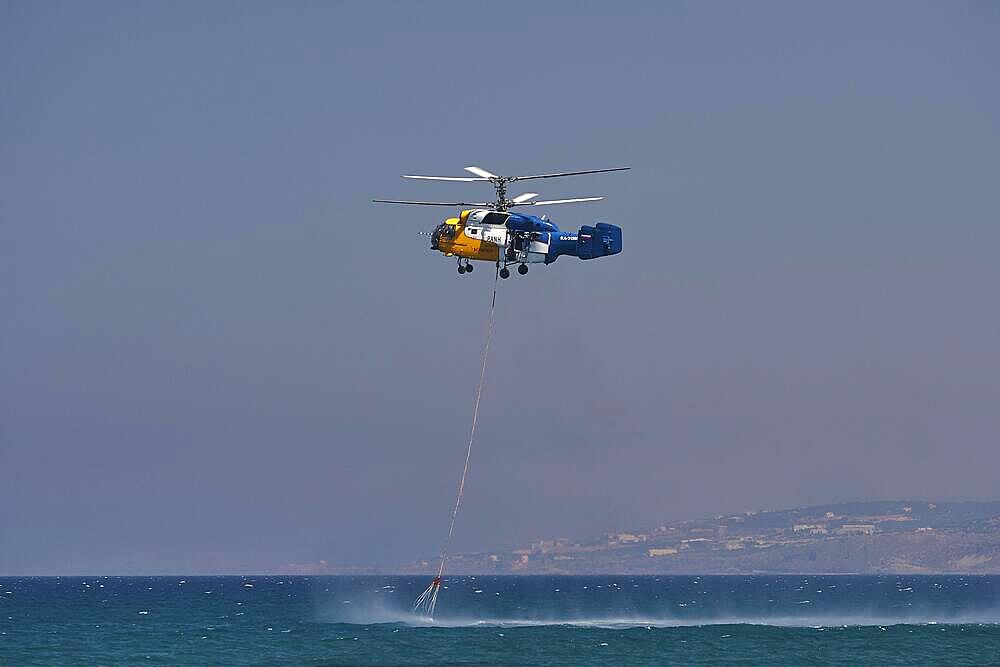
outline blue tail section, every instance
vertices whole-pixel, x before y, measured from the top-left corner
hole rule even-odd
[[[585,260],[616,254],[622,252],[622,231],[620,227],[605,223],[597,223],[593,226],[582,226],[577,234],[570,232],[559,232],[553,233],[545,263],[551,263],[562,255],[576,256]]]
[[[577,256],[583,259],[590,259],[619,253],[622,249],[622,231],[620,227],[604,223],[596,223],[595,227],[583,226],[579,231],[577,241]]]

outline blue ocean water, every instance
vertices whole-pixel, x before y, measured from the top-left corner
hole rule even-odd
[[[510,576],[446,577],[434,620],[413,615],[410,604],[429,582],[429,577],[279,577],[122,577],[0,578],[0,665],[387,665],[714,664],[1000,664],[1000,576],[601,576]]]

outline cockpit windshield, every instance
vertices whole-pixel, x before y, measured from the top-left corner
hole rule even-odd
[[[484,225],[505,225],[509,216],[510,215],[506,213],[493,211],[485,215],[482,221]]]
[[[436,227],[431,236],[431,248],[437,250],[442,239],[450,240],[455,238],[456,234],[456,226],[442,223]]]

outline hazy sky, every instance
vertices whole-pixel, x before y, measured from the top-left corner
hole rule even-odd
[[[624,253],[588,263],[567,257],[501,284],[497,332],[455,549],[503,548],[550,536],[583,537],[685,517],[845,499],[1000,499],[1000,6],[996,3],[491,3],[7,2],[0,13],[0,574],[267,571],[313,561],[393,565],[438,553],[462,465],[492,282],[488,267],[464,277],[419,234],[454,211],[373,205],[371,197],[449,199],[490,197],[483,185],[405,182],[399,173],[459,174],[466,164],[508,174],[632,165],[632,172],[531,183],[546,198],[605,194],[607,201],[547,211],[565,229],[603,219],[624,227]]]

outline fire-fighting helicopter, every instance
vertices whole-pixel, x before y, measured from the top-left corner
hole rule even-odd
[[[461,182],[490,182],[497,192],[495,202],[441,202],[375,199],[377,203],[456,207],[470,207],[461,211],[459,216],[446,219],[431,232],[431,249],[456,257],[460,275],[474,270],[473,260],[495,262],[501,279],[510,277],[509,264],[517,264],[518,274],[526,275],[530,263],[550,264],[562,255],[576,256],[582,259],[590,259],[619,253],[622,249],[622,231],[620,227],[601,222],[591,226],[582,226],[578,232],[562,231],[544,215],[539,216],[510,212],[511,207],[540,206],[597,201],[604,197],[584,197],[548,200],[536,200],[538,193],[527,192],[507,199],[507,184],[520,181],[627,170],[631,167],[622,167],[520,176],[499,176],[474,165],[464,169],[474,175],[456,177],[412,175],[402,176],[409,179]]]

